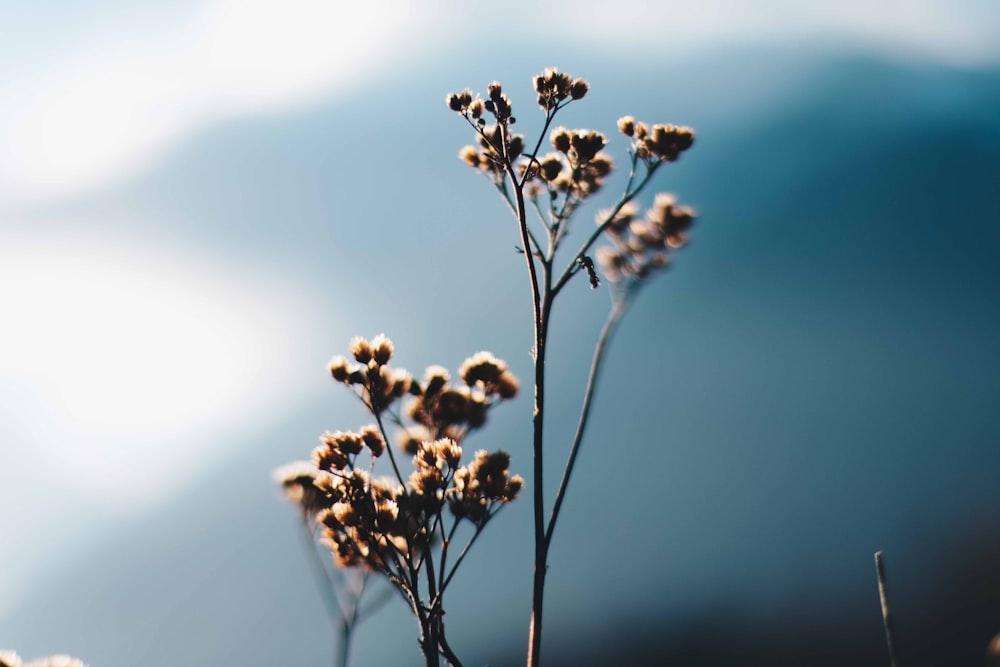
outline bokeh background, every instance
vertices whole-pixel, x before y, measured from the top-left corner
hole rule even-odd
[[[521,132],[539,131],[529,77],[551,64],[592,82],[592,94],[563,113],[563,124],[614,133],[619,115],[695,126],[698,142],[658,183],[700,210],[693,242],[641,297],[615,340],[582,458],[554,544],[547,593],[546,664],[885,665],[872,553],[884,549],[905,665],[980,665],[1000,623],[1000,263],[1000,6],[990,0],[878,2],[435,2],[0,0],[0,645],[30,656],[69,652],[98,667],[331,665],[334,638],[308,569],[294,514],[271,485],[273,467],[306,456],[322,431],[367,423],[356,402],[327,379],[324,363],[355,335],[389,334],[400,364],[418,372],[433,362],[454,368],[479,348],[491,350],[529,378],[530,306],[512,219],[486,182],[454,158],[471,133],[444,105],[445,93],[500,80],[513,99]],[[457,578],[448,625],[466,665],[522,663],[530,601],[530,502],[511,506],[482,539]],[[569,439],[592,345],[607,308],[607,295],[577,281],[558,306],[551,356],[551,487]],[[394,603],[358,631],[354,665],[418,664],[415,623]],[[510,449],[516,471],[530,470],[530,398],[502,407],[469,446]],[[623,162],[625,141],[612,141],[612,153]]]

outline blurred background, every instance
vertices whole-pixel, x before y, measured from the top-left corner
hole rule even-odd
[[[701,214],[690,247],[642,294],[615,341],[551,556],[543,653],[547,664],[886,665],[872,553],[884,549],[904,665],[981,665],[1000,624],[1000,268],[1000,6],[991,1],[546,3],[268,1],[0,1],[0,644],[29,657],[65,651],[97,667],[329,665],[334,640],[303,551],[294,509],[281,500],[269,477],[274,466],[307,457],[320,432],[368,423],[356,402],[328,379],[324,364],[356,335],[389,334],[399,364],[417,373],[433,362],[453,368],[481,348],[507,360],[526,384],[530,373],[530,303],[513,220],[488,183],[455,158],[471,131],[444,106],[445,93],[500,80],[513,100],[519,130],[531,136],[541,129],[530,78],[548,65],[590,80],[591,94],[562,113],[562,124],[604,131],[619,164],[627,157],[614,123],[622,115],[695,127],[696,147],[662,172],[656,189],[675,192]],[[522,500],[497,519],[460,570],[450,604],[449,635],[467,665],[521,665],[530,606],[530,502]],[[609,300],[578,279],[558,305],[552,340],[549,486],[554,488],[583,390],[586,365]],[[354,665],[419,664],[415,624],[395,601],[357,632]],[[467,446],[510,449],[515,471],[530,471],[530,391],[499,409]]]

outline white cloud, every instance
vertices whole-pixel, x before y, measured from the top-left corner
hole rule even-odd
[[[69,194],[114,183],[191,129],[227,116],[297,105],[376,72],[419,36],[435,13],[403,1],[360,3],[325,0],[225,0],[207,4],[203,12],[182,21],[164,21],[157,13],[135,13],[125,22],[91,25],[92,38],[66,48],[47,40],[42,53],[23,43],[17,58],[9,57],[0,68],[6,84],[0,91],[0,140],[6,149],[0,156],[0,200],[22,201]],[[99,47],[92,43],[106,29],[109,43]]]

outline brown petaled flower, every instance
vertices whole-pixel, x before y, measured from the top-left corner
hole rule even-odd
[[[437,398],[431,414],[434,423],[440,425],[461,423],[467,419],[470,399],[470,394],[467,387],[460,387],[456,388],[446,387]]]
[[[570,133],[566,128],[560,126],[551,131],[551,142],[554,148],[559,152],[565,154],[569,151],[571,144]]]
[[[459,93],[450,93],[446,98],[447,106],[453,111],[460,112],[465,112],[469,107],[473,100],[471,91],[468,88]]]
[[[374,423],[361,428],[361,436],[365,445],[371,452],[374,457],[379,457],[385,451],[386,444],[379,428]]]
[[[439,462],[434,441],[426,441],[421,443],[413,459],[414,467],[418,469],[429,468],[435,468],[439,469],[442,467]]]
[[[540,107],[548,111],[554,109],[568,97],[575,100],[583,98],[589,90],[589,84],[581,79],[573,79],[570,75],[560,72],[555,68],[546,68],[541,75],[533,77],[533,83],[538,96],[537,100]]]
[[[694,140],[694,131],[688,127],[680,127],[668,124],[659,124],[653,126],[651,134],[643,139],[643,145],[650,153],[667,162],[672,162],[677,160],[682,152],[690,148]]]
[[[324,437],[323,443],[312,451],[312,462],[318,469],[323,471],[342,470],[347,467],[349,461],[346,454],[338,448],[330,445]]]
[[[273,472],[272,477],[281,487],[287,499],[296,504],[307,514],[312,514],[321,509],[324,505],[326,493],[316,486],[316,478],[322,473],[312,462],[300,461],[281,466]]]
[[[502,172],[504,167],[503,154],[503,141],[505,133],[498,123],[482,128],[482,133],[479,138],[479,144],[484,150],[483,158],[484,162],[483,168],[493,171]],[[512,161],[522,154],[524,148],[523,135],[512,135],[507,133],[508,142],[507,147],[507,157]]]
[[[572,175],[572,180],[564,183],[560,178],[556,185],[562,190],[571,191],[581,198],[594,194],[603,186],[605,177],[613,170],[613,161],[604,155],[596,155],[585,164],[574,169]]]
[[[598,212],[596,219],[597,225],[602,225],[607,221],[606,231],[613,235],[618,235],[625,231],[638,213],[638,207],[634,204],[630,202],[622,206],[614,216],[609,219],[613,212],[612,210],[604,209]]]
[[[571,163],[577,166],[586,164],[595,158],[597,154],[606,144],[606,138],[601,132],[582,130],[577,130],[570,134],[570,145],[572,150],[568,153]]]
[[[406,429],[400,429],[396,434],[395,438],[398,445],[404,452],[411,455],[416,454],[422,442],[432,439],[431,433],[426,426],[417,424]]]
[[[332,358],[328,365],[329,370],[333,379],[339,382],[346,383],[350,376],[351,371],[349,363],[345,356],[339,355]]]
[[[372,355],[377,365],[382,365],[387,364],[391,358],[394,350],[392,342],[383,334],[379,334],[371,340]]]
[[[338,449],[342,452],[349,455],[358,455],[362,450],[364,445],[364,441],[360,433],[338,431],[333,433],[328,432],[324,434],[322,438],[323,442],[332,448]]]
[[[618,250],[614,248],[606,246],[597,247],[596,256],[597,262],[607,279],[611,282],[618,282],[622,277],[622,270],[626,263],[624,255]]]
[[[479,168],[483,166],[486,161],[475,146],[467,145],[459,152],[459,157],[470,166],[474,168]]]
[[[361,516],[357,509],[353,504],[345,502],[336,502],[331,509],[332,514],[341,525],[346,526],[358,526],[361,522]]]
[[[495,81],[488,85],[488,92],[489,100],[484,102],[484,108],[495,116],[499,123],[505,123],[511,119],[512,106],[509,99],[503,92],[499,82]]]
[[[647,219],[661,231],[668,246],[675,249],[683,246],[687,239],[686,232],[693,224],[695,217],[694,209],[684,206],[677,206],[675,196],[665,193],[660,193],[655,198],[654,205],[647,213]]]
[[[487,453],[485,457],[481,456],[481,452],[477,452],[476,462],[477,466],[476,477],[481,486],[486,497],[492,499],[499,499],[503,496],[507,481],[507,471],[510,461],[510,456],[505,450],[498,450],[491,453]]]
[[[409,485],[417,495],[436,499],[438,490],[444,490],[445,482],[442,473],[437,467],[422,467],[413,471],[408,481]]]
[[[447,384],[450,379],[450,375],[447,369],[439,365],[431,365],[425,371],[425,384],[423,390],[424,396],[432,396],[436,394]]]
[[[627,137],[632,137],[635,133],[635,119],[631,116],[624,116],[617,121],[617,125],[620,132]]]
[[[462,448],[451,438],[446,437],[437,440],[430,444],[429,447],[437,458],[450,468],[454,470],[458,467],[462,454]]]
[[[459,374],[466,385],[472,386],[478,382],[487,383],[495,383],[499,377],[507,368],[505,362],[497,359],[490,352],[480,351],[465,360],[459,370]]]
[[[360,336],[355,336],[350,342],[350,351],[358,363],[367,364],[372,358],[372,350],[370,342],[366,339]]]
[[[392,500],[380,500],[376,506],[376,524],[381,532],[389,532],[399,516],[399,508],[397,503]]]
[[[504,372],[499,376],[496,386],[497,394],[503,399],[510,399],[515,397],[519,390],[519,381],[511,372]]]
[[[555,154],[548,154],[542,158],[539,164],[539,171],[541,176],[545,181],[552,182],[557,178],[564,167],[562,160]]]
[[[639,280],[670,265],[669,251],[682,247],[687,241],[687,230],[693,225],[695,214],[691,208],[677,205],[673,195],[661,193],[655,197],[654,204],[647,212],[644,220],[633,220],[636,211],[629,211],[627,227],[619,228],[618,221],[608,227],[609,235],[616,247],[603,247],[597,249],[597,260],[610,282],[618,282],[624,279]]]
[[[485,110],[484,101],[477,97],[476,99],[472,100],[468,107],[468,113],[473,119],[478,120],[481,118]]]

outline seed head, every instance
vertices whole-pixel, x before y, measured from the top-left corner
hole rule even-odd
[[[387,364],[391,358],[394,350],[392,342],[384,334],[380,334],[371,340],[370,345],[372,349],[372,354],[376,364],[381,365]]]
[[[345,453],[338,448],[330,445],[325,436],[322,444],[313,450],[311,460],[313,465],[317,468],[322,471],[343,470],[348,465],[349,461]]]
[[[372,358],[372,350],[371,343],[363,337],[358,336],[351,339],[349,348],[356,361],[363,364],[367,364]]]
[[[468,88],[459,93],[450,93],[446,98],[447,106],[453,111],[461,113],[466,111],[472,102],[472,93]]]
[[[361,436],[365,446],[369,449],[374,457],[379,457],[385,451],[386,444],[378,427],[374,423],[361,428]]]
[[[328,365],[329,370],[333,379],[339,382],[346,383],[350,376],[350,368],[348,360],[343,355],[339,355],[332,358]]]
[[[561,153],[566,154],[570,150],[571,142],[569,131],[564,127],[561,126],[554,129],[551,134],[551,142],[554,148]]]

